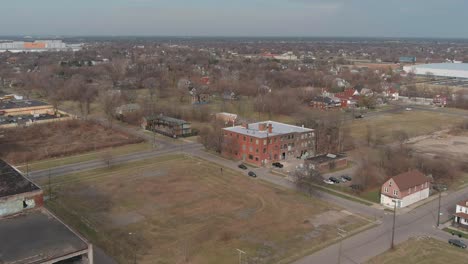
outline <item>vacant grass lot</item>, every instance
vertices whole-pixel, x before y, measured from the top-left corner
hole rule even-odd
[[[397,246],[396,250],[387,252],[370,260],[368,264],[388,264],[392,263],[405,264],[417,264],[419,263],[430,264],[466,263],[468,256],[468,251],[449,245],[448,242],[444,242],[430,238],[413,238]]]
[[[367,140],[368,130],[370,130],[374,140],[381,143],[390,143],[395,141],[392,137],[393,131],[405,131],[409,137],[413,137],[422,135],[445,129],[451,128],[452,126],[461,122],[464,120],[462,116],[455,116],[442,113],[413,110],[414,111],[409,111],[371,116],[367,118],[356,120],[350,124],[352,138],[362,142]]]
[[[239,263],[236,248],[244,250],[251,263],[275,263],[296,258],[316,250],[336,239],[336,227],[351,231],[366,225],[368,221],[353,215],[334,206],[287,190],[279,189],[269,184],[229,169],[220,167],[206,161],[178,155],[174,155],[119,165],[110,169],[100,169],[53,179],[52,190],[57,198],[47,203],[48,207],[96,244],[103,248],[121,263],[133,263],[134,252],[137,256],[137,263]],[[43,188],[48,190],[47,179],[42,179]]]
[[[5,129],[3,138],[0,147],[0,153],[3,158],[15,164],[23,164],[27,161],[31,162],[56,157],[61,157],[74,155],[91,151],[137,143],[141,143],[143,140],[132,135],[130,135],[105,127],[93,122],[77,120],[34,125],[24,128]]]

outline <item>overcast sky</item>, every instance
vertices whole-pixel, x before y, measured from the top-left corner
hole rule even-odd
[[[1,3],[0,28],[0,35],[135,35],[190,36],[339,36],[386,37],[445,37],[468,38],[468,0],[10,0],[9,0]]]

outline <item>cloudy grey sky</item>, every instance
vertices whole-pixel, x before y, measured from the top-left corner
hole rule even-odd
[[[468,0],[462,0],[47,0],[9,0],[1,4],[0,35],[141,35],[200,36],[355,36],[370,37],[374,36],[389,37],[445,37],[468,38]]]

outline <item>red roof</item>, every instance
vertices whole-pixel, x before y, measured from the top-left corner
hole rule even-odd
[[[456,213],[455,216],[465,219],[468,219],[468,214],[460,212],[458,213]]]
[[[392,177],[393,180],[399,188],[401,190],[405,190],[410,188],[413,187],[424,184],[424,183],[429,182],[429,178],[424,175],[424,174],[417,170],[413,170],[406,172]]]
[[[391,87],[386,91],[390,94],[394,94],[398,92],[395,88]]]
[[[349,88],[347,90],[346,88],[343,92],[337,93],[336,92],[335,97],[342,99],[348,99],[352,98],[355,92],[355,89]]]
[[[458,203],[457,204],[457,205],[465,207],[468,207],[468,200],[463,200],[465,201],[462,201]]]

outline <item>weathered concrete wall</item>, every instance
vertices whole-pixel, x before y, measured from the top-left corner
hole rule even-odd
[[[42,190],[39,191],[17,195],[4,198],[0,198],[0,217],[3,217],[19,213],[23,211],[43,206],[43,194]]]

